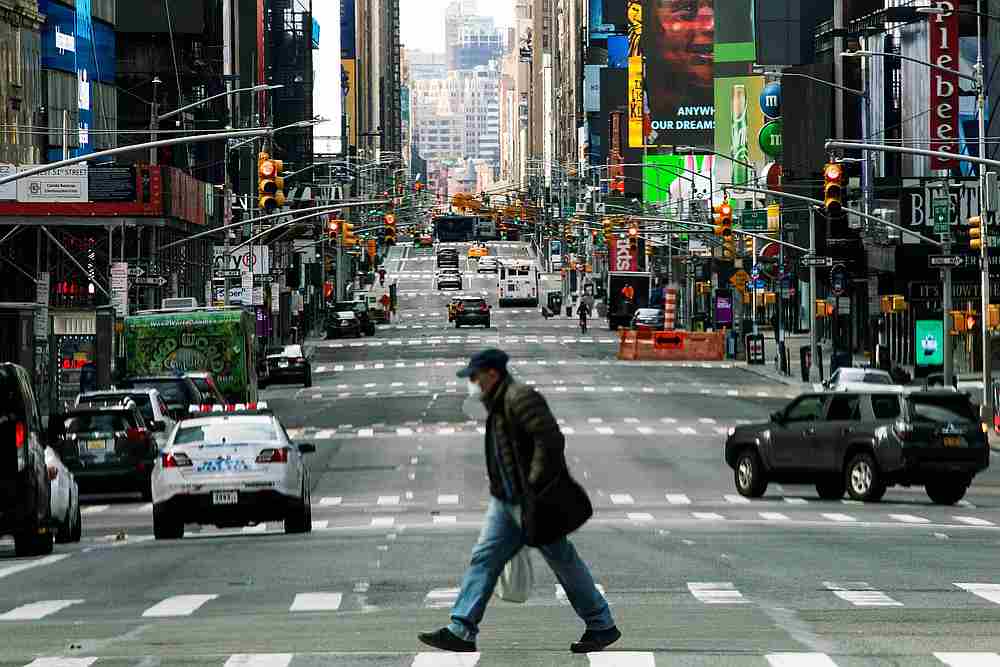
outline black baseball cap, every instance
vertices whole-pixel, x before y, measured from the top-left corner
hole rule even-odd
[[[479,352],[473,355],[470,359],[467,366],[461,369],[456,373],[457,377],[470,377],[482,370],[489,369],[494,369],[503,372],[505,371],[509,356],[501,350],[491,348]]]

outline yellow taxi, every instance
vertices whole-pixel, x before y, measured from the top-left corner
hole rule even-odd
[[[488,256],[488,248],[484,245],[474,245],[469,248],[468,253],[468,257],[472,258],[473,257],[483,257]]]

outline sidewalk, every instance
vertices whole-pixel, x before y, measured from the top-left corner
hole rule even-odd
[[[737,364],[748,371],[777,382],[798,388],[802,391],[822,391],[822,386],[818,383],[803,382],[801,378],[801,365],[800,348],[810,344],[809,334],[792,334],[786,333],[784,339],[790,374],[786,376],[776,370],[777,343],[771,330],[761,330],[764,339],[765,365],[751,365],[739,360]],[[832,344],[828,341],[818,343],[822,358],[823,379],[829,379]],[[854,366],[862,366],[870,362],[863,354],[855,354],[852,361]]]

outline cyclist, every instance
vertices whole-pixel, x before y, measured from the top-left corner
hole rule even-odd
[[[586,334],[587,328],[587,320],[590,314],[590,308],[586,300],[580,299],[577,309],[578,317],[579,315],[581,332]]]

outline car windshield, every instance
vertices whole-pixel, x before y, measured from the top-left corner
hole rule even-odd
[[[109,394],[87,397],[85,396],[80,398],[79,405],[81,407],[93,406],[94,407],[103,407],[121,404],[122,400],[129,398],[134,402],[147,422],[152,422],[155,418],[152,403],[148,394],[142,393],[131,394],[127,393]]]
[[[974,408],[968,398],[960,394],[933,396],[912,396],[908,398],[909,413],[916,421],[926,421],[938,423],[958,422],[967,423],[976,421],[978,417]]]
[[[97,413],[91,414],[76,415],[65,420],[65,432],[70,433],[111,432],[124,430],[129,427],[125,415],[120,413]]]
[[[133,386],[137,388],[153,388],[158,390],[166,403],[185,403],[189,400],[182,381],[170,379],[163,380],[141,380],[132,382]]]
[[[889,385],[893,384],[891,377],[887,375],[869,373],[864,375],[863,380],[864,383],[873,384]]]
[[[229,443],[268,442],[278,440],[278,434],[271,421],[239,422],[223,421],[187,426],[182,425],[177,431],[173,444],[206,443],[210,444]]]
[[[477,309],[486,305],[484,300],[480,299],[465,299],[460,302],[464,308]]]
[[[643,308],[636,311],[636,317],[640,319],[654,319],[658,317],[661,312],[657,309],[647,309]]]

